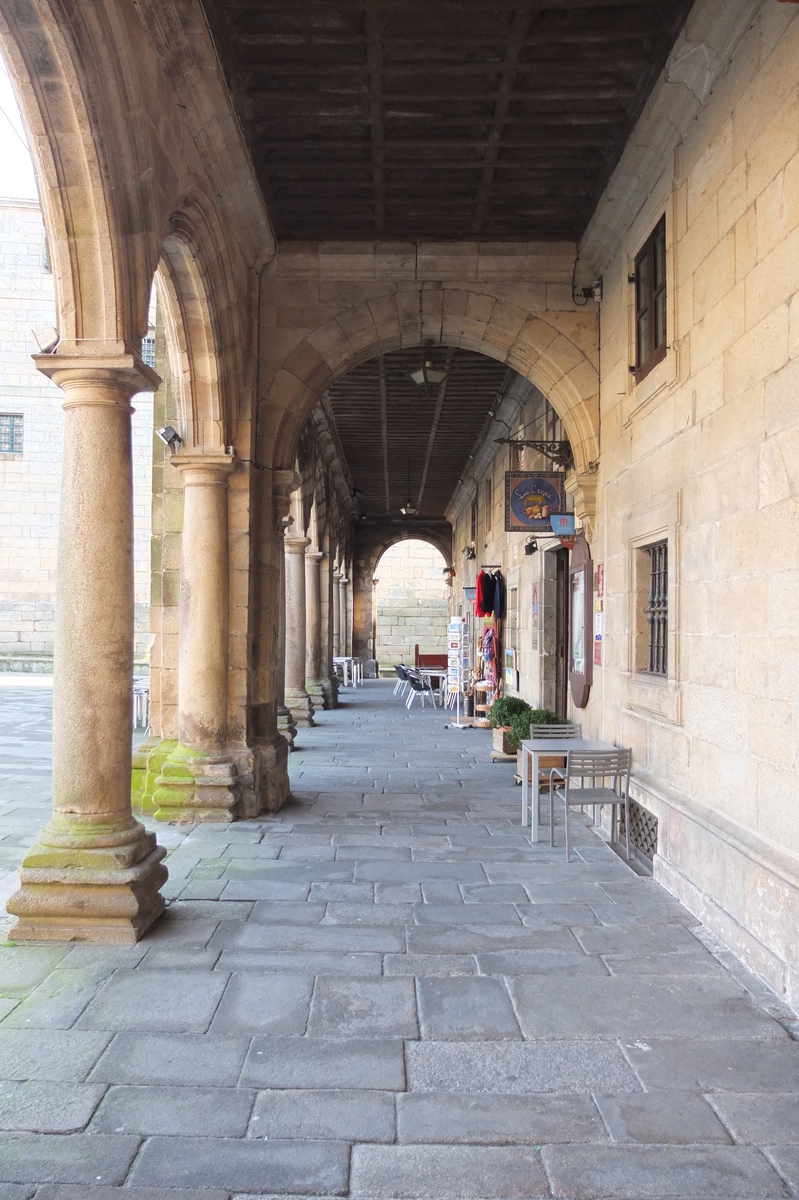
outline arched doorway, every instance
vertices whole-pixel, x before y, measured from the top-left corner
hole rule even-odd
[[[421,654],[445,656],[446,652],[446,626],[448,614],[448,589],[444,573],[447,564],[441,551],[426,541],[411,538],[394,543],[379,559],[373,582],[373,619],[374,657],[385,672],[399,662],[413,663],[417,645]]]

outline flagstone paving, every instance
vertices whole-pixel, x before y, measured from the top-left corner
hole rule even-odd
[[[290,763],[294,798],[273,818],[191,829],[157,826],[169,850],[168,915],[138,947],[0,945],[0,1200],[212,1200],[346,1196],[356,1200],[498,1200],[543,1197],[710,1200],[799,1196],[799,1024],[793,1015],[653,881],[634,873],[587,823],[575,822],[575,858],[566,865],[562,835],[534,846],[519,823],[520,799],[509,765],[489,763],[486,734],[449,729],[449,713],[403,708],[387,682],[369,682],[301,735]],[[10,894],[18,860],[49,814],[49,691],[15,686],[0,685],[0,893]]]

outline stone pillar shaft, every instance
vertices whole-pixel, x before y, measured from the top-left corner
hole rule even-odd
[[[347,589],[349,582],[348,577],[342,576],[339,581],[339,606],[340,608],[339,617],[341,656],[348,656],[351,652],[349,629],[348,603],[347,598],[348,594]]]
[[[313,725],[313,706],[305,686],[306,636],[305,552],[309,542],[307,538],[288,535],[284,538],[286,582],[286,648],[285,657],[286,683],[285,698],[297,725]]]
[[[305,667],[306,683],[315,706],[321,707],[324,702],[324,680],[322,670],[322,639],[320,566],[324,556],[321,551],[308,548],[305,554],[306,588],[306,663]]]
[[[340,588],[341,573],[338,571],[333,571],[333,583],[331,599],[333,620],[333,656],[337,657],[342,655],[341,629]]]
[[[131,814],[133,628],[133,526],[130,398],[137,390],[158,385],[158,378],[130,354],[105,357],[40,355],[36,364],[64,390],[65,425],[56,591],[53,727],[53,816],[20,868],[21,888],[8,902],[8,910],[21,917],[11,936],[20,940],[135,942],[164,909],[158,889],[168,876],[161,862],[166,852]]]
[[[154,797],[157,819],[184,822],[232,820],[239,810],[239,791],[233,759],[225,752],[227,732],[229,621],[228,476],[236,465],[231,455],[212,453],[176,455],[171,463],[183,473],[184,500],[179,618],[179,676],[178,680],[179,746],[165,761]]]

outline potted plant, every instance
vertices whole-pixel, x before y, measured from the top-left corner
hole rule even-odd
[[[494,701],[487,714],[493,733],[493,751],[498,754],[513,755],[516,751],[516,745],[509,740],[512,717],[526,711],[531,711],[526,701],[519,697],[505,696]]]
[[[559,724],[563,719],[550,709],[534,709],[527,707],[525,709],[514,714],[510,720],[510,730],[507,736],[507,740],[517,754],[517,775],[521,778],[521,742],[530,738],[530,724]],[[562,765],[562,757],[552,758],[542,758],[540,762],[541,768]]]

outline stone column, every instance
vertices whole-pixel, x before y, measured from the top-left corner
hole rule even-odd
[[[351,653],[347,591],[349,580],[346,576],[342,575],[339,581],[339,610],[340,608],[339,618],[341,654],[345,657]]]
[[[184,494],[180,599],[179,603],[178,746],[165,761],[154,797],[157,819],[184,823],[232,821],[240,809],[239,785],[233,759],[226,751],[228,688],[229,602],[228,510],[228,476],[236,466],[232,456],[221,453],[175,455],[170,462],[183,474]]]
[[[291,751],[293,749],[297,728],[292,712],[285,702],[286,618],[286,580],[285,557],[285,539],[292,521],[291,516],[285,515],[280,518],[280,535],[281,539],[280,556],[279,611],[278,639],[276,651],[277,655],[277,669],[279,673],[278,687],[277,722],[278,731],[286,740]]]
[[[306,537],[287,535],[284,540],[285,551],[286,605],[285,699],[297,726],[312,726],[314,707],[305,686],[306,674],[306,632],[305,553],[310,541]]]
[[[37,367],[64,390],[65,423],[57,569],[53,721],[53,815],[20,868],[21,887],[9,900],[7,910],[20,918],[11,935],[16,940],[134,943],[165,909],[159,888],[166,880],[165,851],[131,814],[133,626],[133,525],[130,399],[135,392],[159,387],[160,379],[135,356],[125,352],[111,355],[37,355]]]
[[[331,599],[332,606],[333,626],[333,656],[336,657],[343,655],[341,637],[340,582],[342,575],[338,569],[333,570],[333,583]]]
[[[322,551],[308,547],[305,554],[306,590],[306,659],[305,670],[306,686],[315,708],[322,708],[325,702],[325,692],[324,688],[326,681],[323,677],[322,666],[321,594],[320,567],[324,555]]]

